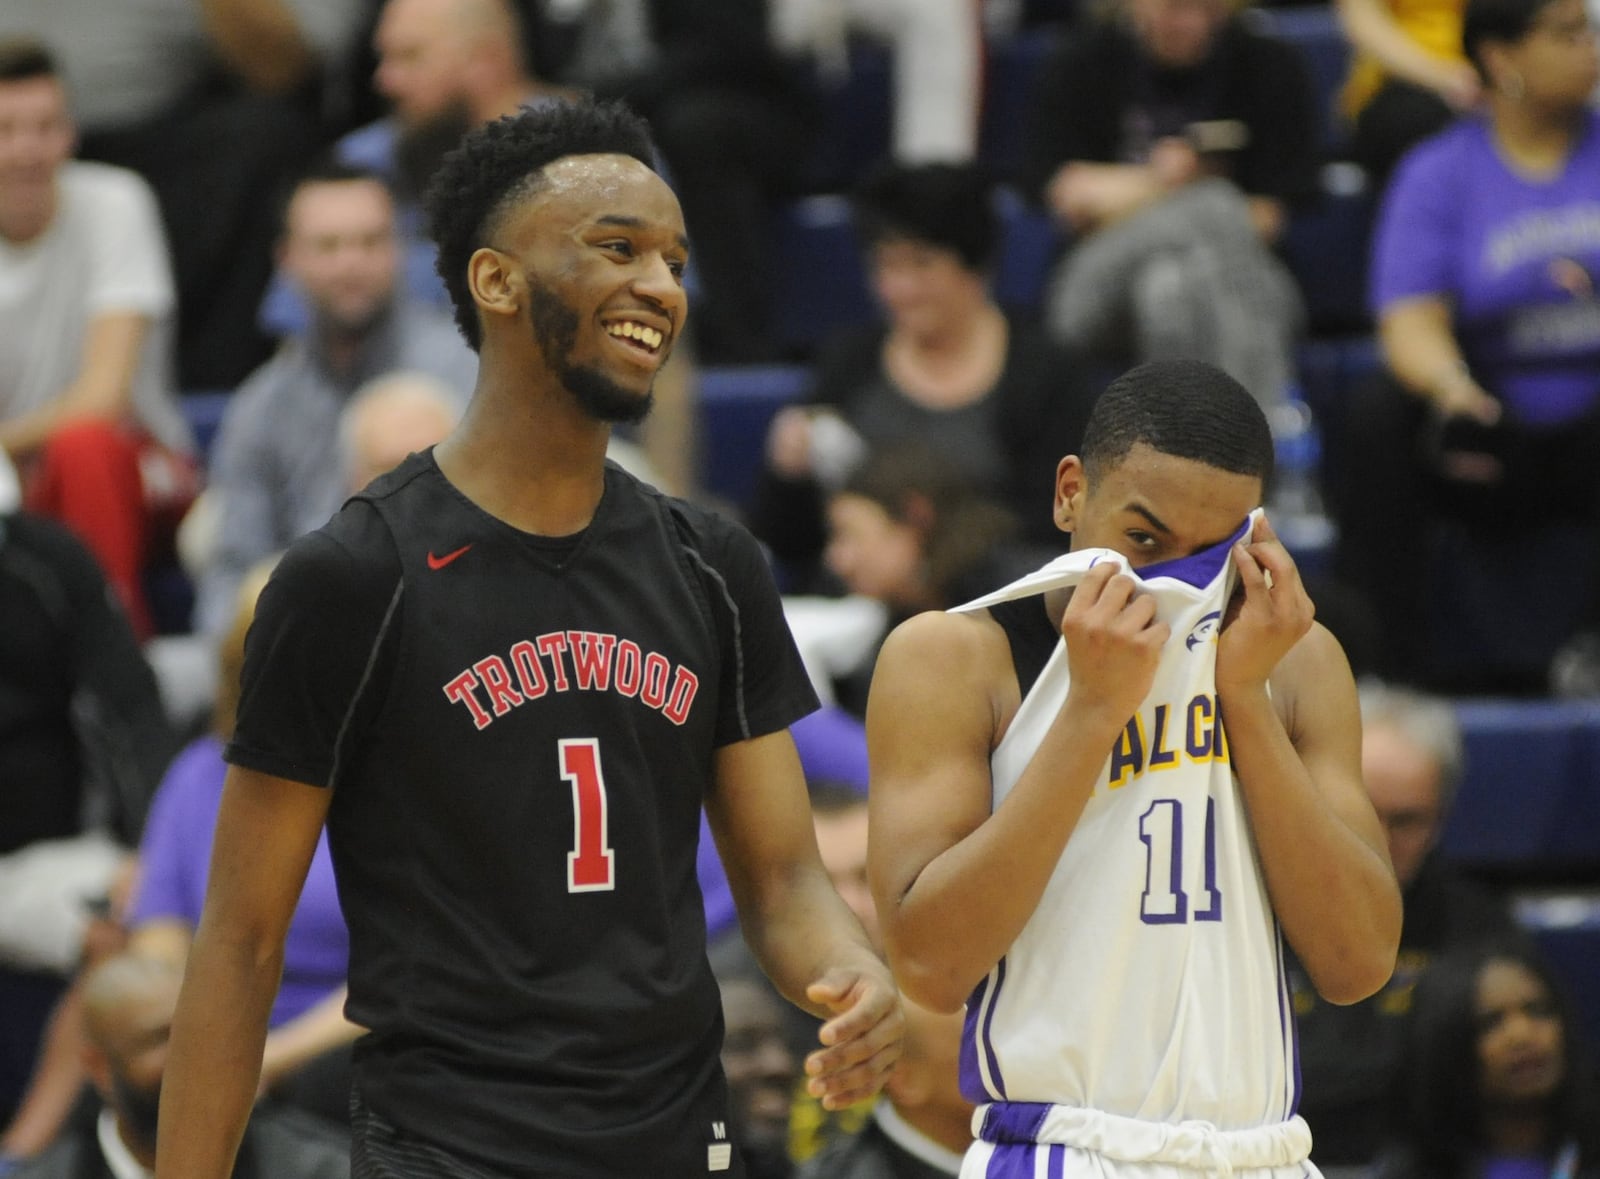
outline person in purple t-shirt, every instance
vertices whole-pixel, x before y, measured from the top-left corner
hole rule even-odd
[[[1431,519],[1454,518],[1485,537],[1542,528],[1558,519],[1592,526],[1600,511],[1600,303],[1600,117],[1586,104],[1600,74],[1594,33],[1581,0],[1470,0],[1464,17],[1463,46],[1485,80],[1486,114],[1461,120],[1406,155],[1385,196],[1374,243],[1371,294],[1388,381],[1350,408],[1347,467],[1343,517],[1346,570],[1373,595],[1396,659],[1390,673],[1415,673],[1418,637],[1428,632],[1425,531]]]

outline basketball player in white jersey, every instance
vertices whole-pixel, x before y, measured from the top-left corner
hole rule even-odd
[[[871,879],[891,963],[907,995],[934,1010],[967,1009],[961,1081],[978,1108],[963,1179],[1314,1177],[1309,1130],[1297,1114],[1297,1054],[1281,959],[1286,938],[1325,999],[1348,1004],[1375,992],[1391,974],[1402,908],[1381,830],[1360,780],[1358,701],[1344,652],[1318,624],[1293,562],[1258,509],[1273,460],[1270,432],[1252,396],[1219,370],[1193,362],[1157,362],[1134,369],[1109,386],[1093,410],[1080,455],[1063,458],[1057,470],[1055,516],[1072,550],[1034,575],[955,612],[922,614],[897,628],[880,653],[867,716],[871,761]]]

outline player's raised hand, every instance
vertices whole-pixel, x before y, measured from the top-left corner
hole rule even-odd
[[[1154,596],[1141,591],[1137,579],[1121,571],[1118,565],[1109,561],[1092,567],[1075,589],[1064,611],[1060,627],[1066,641],[1071,680],[1069,703],[1113,713],[1119,725],[1128,719],[1148,695],[1170,628],[1157,618]]]
[[[873,960],[857,966],[833,968],[807,988],[807,998],[833,1013],[818,1032],[823,1047],[809,1054],[804,1063],[808,1092],[830,1110],[842,1109],[879,1092],[900,1055],[904,1029],[904,1018],[897,989],[888,968]]]
[[[1240,587],[1227,609],[1218,641],[1216,682],[1219,694],[1263,688],[1276,665],[1310,629],[1315,611],[1294,562],[1264,516],[1258,518],[1248,539],[1234,546],[1232,556],[1239,573]]]

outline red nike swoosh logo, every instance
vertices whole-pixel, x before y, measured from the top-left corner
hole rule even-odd
[[[427,563],[429,568],[436,571],[445,567],[467,552],[473,545],[470,543],[442,556],[437,556],[430,551],[427,555]]]

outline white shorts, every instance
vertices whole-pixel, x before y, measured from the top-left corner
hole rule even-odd
[[[973,1117],[976,1140],[965,1156],[959,1179],[1196,1179],[1200,1175],[1255,1179],[1322,1179],[1309,1158],[1312,1134],[1298,1115],[1282,1123],[1244,1130],[1222,1131],[1205,1122],[1157,1123],[1122,1117],[1091,1109],[1010,1101],[979,1106]]]

